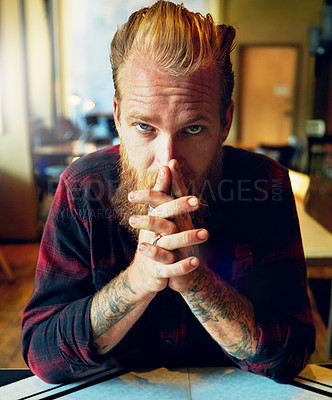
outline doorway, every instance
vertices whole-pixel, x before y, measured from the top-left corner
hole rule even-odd
[[[245,45],[240,47],[240,81],[239,104],[239,138],[241,142],[250,143],[252,147],[264,144],[276,146],[288,144],[290,137],[294,134],[297,112],[296,90],[297,84],[297,68],[299,47],[290,45]]]

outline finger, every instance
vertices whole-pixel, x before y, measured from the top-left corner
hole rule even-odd
[[[167,219],[156,216],[150,215],[134,215],[129,218],[129,222],[132,227],[136,229],[141,229],[151,231],[157,234],[167,235],[177,233],[178,229],[175,223]]]
[[[200,262],[197,257],[189,257],[175,262],[175,254],[169,251],[164,250],[158,246],[154,246],[147,243],[141,243],[139,246],[139,251],[152,260],[156,261],[156,275],[160,278],[169,278],[182,276],[187,274],[191,272],[198,267]]]
[[[128,195],[128,199],[131,203],[136,204],[147,204],[152,206],[153,207],[157,207],[157,206],[169,201],[173,199],[170,195],[163,193],[163,192],[152,189],[148,189],[144,190],[137,190],[129,193]]]
[[[182,248],[191,246],[203,243],[208,239],[209,235],[208,231],[205,229],[195,229],[193,230],[189,230],[182,232],[177,233],[170,235],[164,236],[158,240],[158,246],[168,250],[176,250]]]
[[[154,190],[162,192],[168,195],[170,194],[171,178],[172,180],[171,173],[171,172],[168,166],[163,166],[159,171],[156,183],[152,190]]]
[[[153,215],[163,218],[170,219],[178,217],[186,218],[188,214],[198,209],[200,205],[198,197],[193,196],[187,196],[176,199],[174,199],[158,206],[153,212]]]
[[[187,274],[191,272],[196,269],[199,265],[199,259],[196,257],[189,257],[172,264],[164,264],[158,263],[156,266],[156,273],[157,277],[162,278],[170,278],[179,277]]]
[[[177,216],[183,216],[188,213],[192,212],[198,209],[200,205],[199,199],[194,196],[185,196],[178,199],[174,199],[168,196],[161,192],[150,189],[151,190],[138,190],[130,193],[128,196],[129,201],[136,204],[149,204],[156,208],[159,204],[158,208],[154,210],[153,215],[156,215],[162,218],[173,218]]]
[[[170,191],[171,175],[169,168],[167,166],[163,166],[159,171],[155,185],[153,188],[153,190],[159,191],[165,194],[169,194]],[[150,204],[149,205],[149,213],[152,213],[154,208],[155,207]]]
[[[178,162],[177,160],[173,159],[168,164],[171,174],[171,178],[172,186],[171,184],[172,193],[173,197],[177,198],[180,197],[187,195],[187,188],[184,182],[184,178]]]
[[[169,162],[169,166],[172,176],[172,195],[175,197],[179,197],[184,196],[188,194],[188,190],[185,184],[184,177],[179,164],[177,160],[173,159]],[[190,230],[194,228],[191,218],[190,214],[186,214],[184,218],[177,218],[176,223],[180,231]]]
[[[172,252],[162,248],[163,247],[153,245],[149,243],[144,242],[139,244],[138,248],[140,252],[144,254],[144,255],[157,262],[165,264],[171,264],[176,262],[176,254]]]

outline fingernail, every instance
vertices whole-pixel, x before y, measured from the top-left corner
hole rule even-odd
[[[137,227],[140,221],[140,217],[136,216],[131,216],[129,220],[130,225],[134,226],[135,227],[136,225]]]
[[[163,168],[162,167],[159,171],[159,176],[158,174],[159,178],[163,178],[165,176],[165,172]]]
[[[176,160],[174,164],[174,168],[177,172],[179,169],[179,165],[177,161]]]
[[[198,239],[203,240],[207,238],[208,236],[208,235],[207,231],[202,229],[203,230],[199,230],[197,233],[197,235]]]
[[[139,249],[141,252],[145,252],[146,251],[148,247],[147,244],[143,243],[140,243],[139,245]]]
[[[128,199],[130,200],[134,200],[135,198],[135,193],[134,192],[130,192],[128,195]]]
[[[192,197],[188,199],[188,204],[193,207],[197,206],[198,205],[198,201],[196,197]]]
[[[193,257],[190,261],[191,266],[195,266],[194,267],[198,266],[199,262],[199,261],[198,259],[194,257],[194,259]]]

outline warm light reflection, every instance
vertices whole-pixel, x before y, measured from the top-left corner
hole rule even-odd
[[[82,99],[79,95],[75,94],[71,94],[69,97],[69,104],[73,105],[74,106],[78,106],[82,103]]]
[[[289,170],[289,175],[291,182],[293,192],[295,197],[296,197],[303,201],[304,199],[309,186],[310,181],[310,177],[307,175],[303,173],[298,172],[291,170]]]
[[[3,132],[3,127],[2,110],[2,94],[1,79],[1,75],[0,77],[0,136]]]
[[[73,142],[73,146],[74,154],[85,154],[90,153],[96,151],[96,145],[93,143],[86,143],[79,140]]]
[[[84,109],[86,112],[91,111],[95,108],[95,102],[92,100],[88,100],[84,102]]]

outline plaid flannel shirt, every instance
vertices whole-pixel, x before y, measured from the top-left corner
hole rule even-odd
[[[289,381],[306,365],[314,349],[315,335],[307,292],[306,270],[296,210],[287,170],[266,157],[230,147],[224,146],[222,174],[217,191],[209,194],[212,200],[206,222],[210,234],[208,242],[200,246],[202,255],[208,266],[253,303],[258,337],[257,353],[252,359],[238,360],[225,353],[194,316],[180,295],[168,288],[158,293],[125,337],[108,354],[101,356],[94,352],[90,315],[92,296],[131,263],[137,246],[136,240],[118,222],[112,207],[112,196],[119,184],[118,164],[119,160],[118,147],[114,146],[85,156],[70,165],[62,175],[45,228],[41,244],[33,293],[22,317],[23,342],[23,355],[31,370],[47,382],[61,382],[80,372],[105,365],[130,367],[159,366],[234,366],[270,377],[281,382]],[[207,184],[202,190],[212,190]]]

